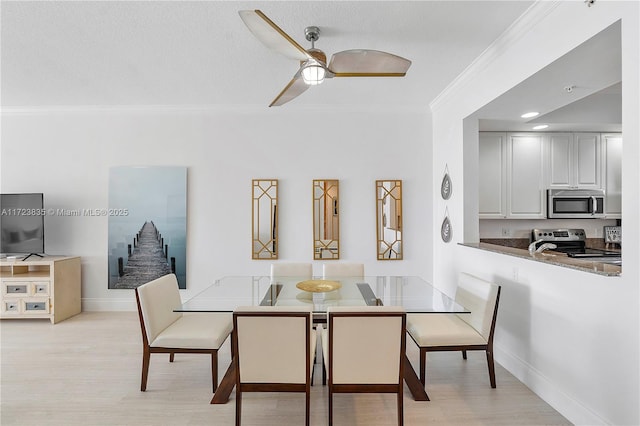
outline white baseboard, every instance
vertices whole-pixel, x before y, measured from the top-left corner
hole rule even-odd
[[[99,311],[137,311],[135,300],[135,296],[130,296],[130,297],[114,299],[112,298],[107,299],[89,298],[82,298],[82,312]]]
[[[542,399],[575,425],[603,425],[614,424],[605,420],[578,401],[558,388],[554,382],[523,360],[504,350],[504,348],[494,344],[494,353],[495,361],[502,366],[529,388]]]

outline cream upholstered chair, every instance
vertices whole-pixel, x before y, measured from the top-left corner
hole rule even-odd
[[[406,326],[406,313],[402,307],[386,306],[346,307],[327,307],[327,328],[321,330],[324,362],[328,373],[328,411],[329,425],[333,425],[333,393],[397,393],[397,403],[398,424],[403,426],[403,384]]]
[[[312,263],[272,263],[271,266],[271,278],[279,276],[288,276],[306,278],[312,278]]]
[[[349,277],[364,277],[364,264],[360,263],[353,263],[339,262],[337,263],[327,263],[323,264],[323,277],[326,278]]]
[[[143,347],[143,357],[141,387],[141,392],[146,390],[151,353],[170,353],[170,362],[173,362],[175,353],[199,353],[211,355],[211,362],[213,391],[216,392],[218,381],[218,361],[217,352],[232,331],[232,314],[218,313],[193,313],[185,314],[172,311],[181,306],[181,302],[177,280],[175,274],[169,274],[135,288],[135,293],[142,333]]]
[[[238,307],[233,314],[233,323],[235,336],[233,340],[234,352],[237,361],[236,368],[236,426],[241,424],[242,393],[247,392],[306,392],[305,413],[305,424],[309,426],[310,391],[313,361],[315,356],[317,334],[313,328],[312,315],[312,306],[306,306],[258,306]]]
[[[426,353],[434,351],[462,351],[463,358],[467,359],[466,350],[484,350],[486,354],[491,387],[496,388],[495,373],[493,355],[493,340],[501,287],[495,284],[465,273],[460,273],[458,285],[455,298],[456,302],[469,310],[471,314],[408,314],[407,319],[407,331],[420,349],[420,381],[425,385],[426,375]]]

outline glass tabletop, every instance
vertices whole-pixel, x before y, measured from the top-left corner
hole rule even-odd
[[[421,278],[413,276],[381,276],[321,278],[285,277],[252,276],[229,276],[217,280],[210,286],[184,303],[175,312],[231,312],[239,306],[297,306],[304,305],[313,306],[314,313],[324,313],[329,306],[403,306],[408,313],[469,313],[468,310]]]

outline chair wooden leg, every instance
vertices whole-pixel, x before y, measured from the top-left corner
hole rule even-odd
[[[496,388],[496,383],[495,372],[494,361],[492,351],[493,350],[487,349],[486,354],[488,367],[491,386],[492,388]]]
[[[464,360],[467,360],[467,352],[466,350],[462,350],[462,355]]]
[[[399,390],[397,396],[397,404],[398,420],[398,424],[399,426],[403,426],[403,393],[402,388],[404,384],[402,383],[399,388]]]
[[[333,425],[333,394],[332,387],[333,386],[329,385],[328,396],[328,425],[331,426]]]
[[[424,387],[425,384],[426,386],[426,349],[422,348],[420,348],[420,354],[419,358],[420,368],[420,380]]]
[[[213,392],[215,393],[217,389],[218,383],[218,366],[217,351],[213,351],[211,354],[211,364],[212,376]]]
[[[148,374],[150,359],[150,352],[148,348],[144,348],[143,351],[142,373],[141,382],[141,391],[146,391]]]
[[[169,360],[170,362],[174,362],[174,358],[175,354],[174,352],[170,352]]]
[[[322,384],[323,386],[326,385],[327,381],[326,380],[326,370],[325,365],[323,360],[322,367]]]
[[[236,386],[236,407],[235,420],[235,424],[236,426],[240,426],[241,422],[241,407],[242,393],[238,386]]]
[[[310,390],[311,389],[307,388],[306,396],[305,409],[305,426],[309,426],[310,424]]]

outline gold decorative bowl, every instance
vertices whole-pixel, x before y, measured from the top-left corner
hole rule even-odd
[[[305,280],[307,281],[302,281],[296,284],[296,286],[298,289],[310,292],[328,292],[336,290],[342,287],[341,283],[335,281],[327,280]]]

